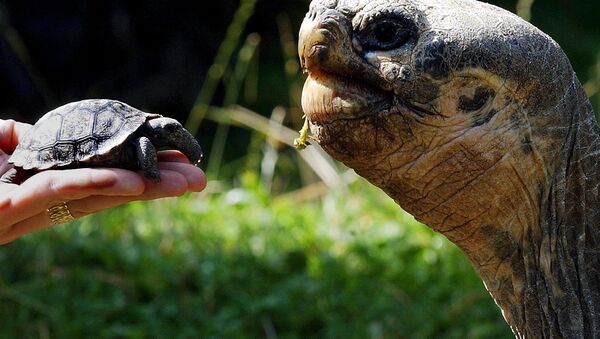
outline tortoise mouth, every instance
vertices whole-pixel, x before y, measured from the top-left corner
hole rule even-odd
[[[352,120],[359,119],[389,111],[392,107],[394,102],[394,94],[355,79],[343,77],[335,74],[322,72],[310,72],[305,83],[302,94],[302,108],[311,123],[318,125],[324,125],[341,120]]]

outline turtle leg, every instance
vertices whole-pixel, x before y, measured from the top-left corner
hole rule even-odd
[[[157,153],[156,149],[149,139],[145,135],[135,140],[135,146],[139,165],[140,169],[144,171],[144,175],[149,179],[155,182],[160,182],[160,173],[158,168]]]
[[[0,182],[5,183],[15,184],[19,185],[24,182],[24,181],[30,177],[30,174],[26,171],[21,169],[13,168],[3,174],[0,178]]]

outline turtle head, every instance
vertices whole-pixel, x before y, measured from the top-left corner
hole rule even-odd
[[[197,164],[201,161],[203,154],[202,150],[199,144],[192,134],[187,131],[177,120],[164,117],[149,119],[146,123],[146,134],[157,150],[170,150],[175,149],[180,151],[187,156],[191,163]]]

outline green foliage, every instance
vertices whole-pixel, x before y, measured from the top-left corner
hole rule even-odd
[[[419,224],[379,191],[362,182],[324,196],[320,201],[296,202],[291,198],[272,199],[262,188],[255,173],[248,173],[243,176],[239,187],[201,195],[190,195],[183,198],[133,204],[26,237],[0,249],[0,337],[127,337],[131,338],[264,337],[301,338],[308,337],[357,338],[412,337],[481,338],[511,336],[497,308],[461,252],[444,238]]]

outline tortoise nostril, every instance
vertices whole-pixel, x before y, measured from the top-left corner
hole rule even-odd
[[[317,20],[306,20],[304,21],[300,31],[299,44],[299,49],[298,49],[301,65],[303,69],[313,70],[327,58],[329,46],[335,39],[334,35],[329,28],[333,28],[335,25],[334,20],[330,18],[331,19]]]
[[[300,29],[298,45],[298,51],[303,70],[307,70],[311,73],[319,73],[337,68],[340,61],[347,58],[351,59],[356,56],[353,52],[352,35],[352,23],[348,18],[338,11],[324,6],[325,1],[312,1],[319,4],[317,7],[318,11],[315,19],[305,18]]]
[[[309,71],[316,72],[320,69],[326,64],[329,57],[329,51],[330,49],[326,46],[319,43],[312,43],[314,44],[307,45],[301,57],[301,65],[303,69]]]

